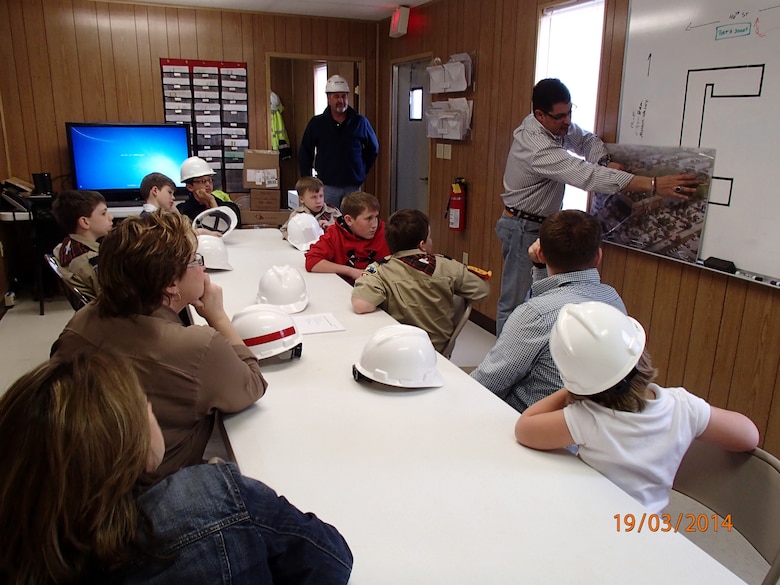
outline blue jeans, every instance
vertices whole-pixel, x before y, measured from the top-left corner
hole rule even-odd
[[[166,558],[157,562],[153,559],[130,565],[122,582],[126,585],[211,584],[218,583],[247,584],[294,583],[302,585],[345,585],[349,579],[353,560],[349,547],[337,530],[310,513],[303,513],[263,483],[241,476],[235,464],[206,464],[187,467],[166,478],[141,495],[138,502],[150,519],[157,539],[154,551]]]
[[[501,281],[501,289],[498,302],[496,324],[496,336],[500,334],[506,320],[514,308],[526,300],[532,283],[532,262],[528,254],[528,248],[535,242],[539,235],[539,223],[502,214],[496,224],[495,230],[502,244],[503,266]]]
[[[345,195],[361,190],[361,185],[334,186],[330,185],[324,185],[324,190],[325,200],[327,204],[335,207],[340,208],[341,201]]]

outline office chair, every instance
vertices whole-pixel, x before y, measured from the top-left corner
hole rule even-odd
[[[445,358],[449,359],[454,349],[457,338],[469,319],[470,314],[472,310],[472,302],[455,294],[454,299],[454,305],[455,309],[453,317],[454,328],[449,341],[441,353]]]
[[[742,535],[771,566],[761,585],[776,585],[780,579],[780,460],[759,448],[747,453],[733,453],[703,441],[695,440],[683,459],[673,484],[674,490],[698,502],[724,518],[729,516],[734,529]]]
[[[44,256],[46,262],[58,278],[61,284],[63,292],[74,310],[78,310],[90,302],[89,298],[74,285],[66,279],[57,261],[53,255],[46,253]]]

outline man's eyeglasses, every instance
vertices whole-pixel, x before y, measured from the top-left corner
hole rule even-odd
[[[576,110],[577,106],[572,104],[568,112],[552,115],[554,114],[546,113],[544,114],[553,120],[560,121],[568,117],[571,117]]]
[[[193,183],[198,184],[213,184],[213,179],[210,177],[204,177],[202,178],[195,179],[194,178]]]
[[[199,253],[195,253],[195,259],[191,262],[187,264],[187,269],[191,268],[200,267],[204,266],[204,260],[203,256]]]

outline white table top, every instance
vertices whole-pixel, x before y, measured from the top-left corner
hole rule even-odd
[[[222,286],[229,315],[253,302],[260,274],[273,264],[290,264],[303,271],[311,301],[304,313],[333,312],[348,330],[304,336],[302,359],[261,365],[269,386],[266,396],[244,412],[224,418],[233,453],[243,473],[267,483],[304,511],[312,511],[341,530],[355,555],[352,583],[364,585],[392,584],[609,583],[739,583],[743,582],[682,536],[674,533],[617,531],[615,515],[631,513],[639,519],[645,509],[607,479],[566,452],[535,452],[516,443],[512,432],[517,413],[440,355],[438,367],[446,383],[442,388],[402,391],[352,380],[351,367],[375,329],[394,322],[385,312],[356,316],[350,306],[350,287],[336,276],[304,273],[302,254],[282,240],[278,230],[237,230],[226,239],[233,271],[211,274]]]

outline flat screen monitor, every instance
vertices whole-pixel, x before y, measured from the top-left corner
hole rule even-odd
[[[140,199],[139,187],[142,179],[149,173],[160,172],[171,178],[177,185],[177,195],[186,194],[184,184],[179,181],[181,163],[190,156],[190,125],[168,124],[137,124],[85,123],[67,122],[66,129],[72,172],[72,183],[75,189],[99,191],[109,201],[127,201]]]

